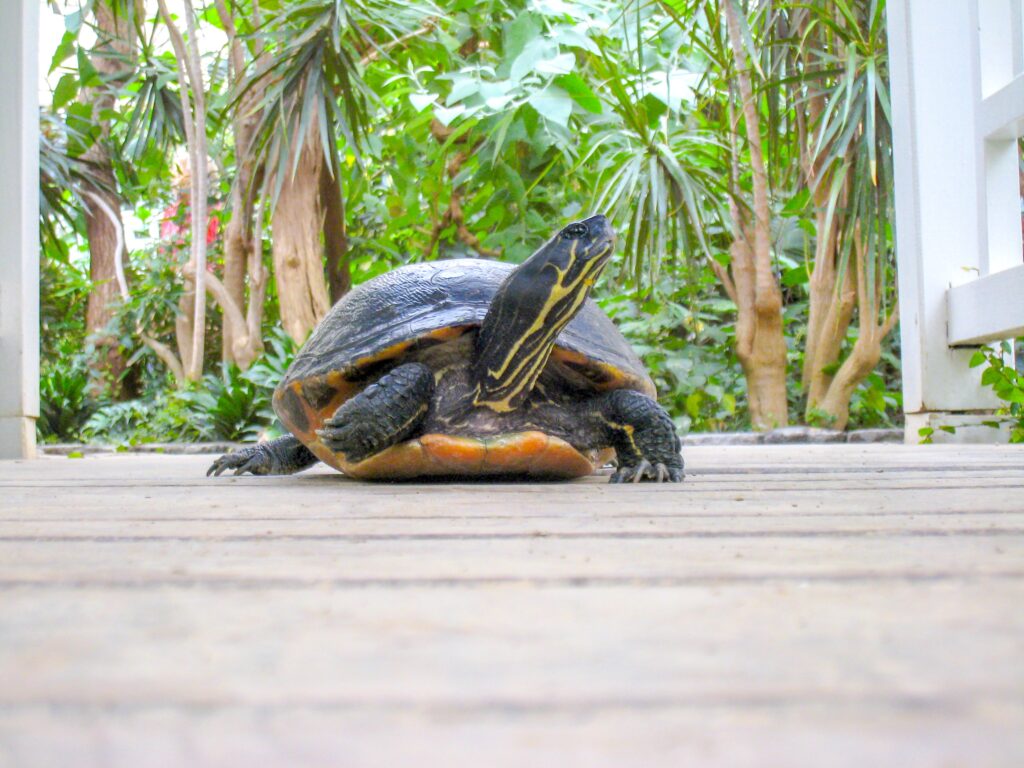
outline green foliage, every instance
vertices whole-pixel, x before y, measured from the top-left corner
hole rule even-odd
[[[106,404],[96,410],[85,424],[79,437],[82,441],[126,445],[143,443],[170,441],[191,441],[199,438],[200,434],[191,422],[186,403],[175,392],[159,392],[150,397]]]
[[[316,134],[343,192],[351,278],[358,284],[404,263],[424,259],[487,255],[518,263],[568,221],[598,211],[612,216],[621,246],[597,289],[598,298],[642,356],[679,428],[689,431],[748,428],[742,371],[734,355],[735,308],[725,296],[710,262],[727,266],[732,233],[729,204],[749,205],[748,156],[729,157],[729,138],[739,127],[733,113],[735,78],[718,0],[636,3],[499,0],[449,3],[442,9],[427,0],[311,0],[253,5],[239,0],[238,30],[254,62],[240,88],[228,81],[226,51],[216,48],[203,52],[210,118],[207,129],[214,169],[210,204],[225,223],[225,207],[239,160],[229,127],[239,108],[257,113],[255,145],[261,162],[253,192],[268,213],[276,187],[294,168],[295,148]],[[89,8],[71,11],[51,66],[54,99],[42,116],[43,354],[49,362],[44,398],[46,439],[93,439],[119,443],[163,440],[246,439],[277,429],[269,400],[296,350],[278,327],[274,280],[268,285],[263,355],[244,373],[210,360],[202,382],[178,392],[152,349],[139,341],[139,328],[173,349],[188,234],[180,192],[170,172],[183,145],[183,126],[174,60],[160,22],[138,24],[139,52],[122,82],[102,82],[79,35]],[[813,189],[801,181],[794,115],[812,91],[826,98],[817,161],[826,169],[850,170],[849,197],[830,193],[831,210],[851,226],[859,220],[870,252],[869,279],[882,283],[881,304],[892,294],[891,163],[882,1],[855,4],[814,2],[749,4],[743,44],[758,66],[759,108],[772,185],[773,261],[784,295],[791,413],[805,410],[799,380],[814,240]],[[79,186],[89,169],[80,156],[100,137],[82,89],[107,88],[115,95],[107,140],[127,218],[129,300],[119,305],[116,333],[129,366],[131,401],[74,400],[89,344],[83,315],[90,287]],[[851,404],[851,426],[885,426],[899,419],[898,349],[893,337],[884,342],[883,365],[857,389]],[[207,349],[220,347],[219,311],[210,302]],[[200,26],[223,27],[211,6],[200,14]],[[219,242],[210,253],[211,273],[223,277]],[[727,195],[734,176],[740,200]],[[811,52],[818,66],[801,70]],[[843,352],[857,339],[853,327]]]
[[[40,440],[46,443],[75,441],[96,407],[88,393],[89,381],[86,372],[78,366],[70,366],[65,369],[59,367],[43,371],[40,380],[40,413],[37,423],[37,432]]]
[[[262,355],[250,367],[243,375],[245,379],[263,390],[271,391],[281,382],[297,351],[297,347],[293,339],[278,326],[270,329],[265,340],[266,346]]]
[[[189,405],[188,409],[198,434],[205,439],[219,439],[235,441],[252,441],[257,439],[267,422],[267,414],[270,408],[269,392],[250,381],[235,365],[222,365],[220,374],[207,374],[196,389],[183,391],[180,396]]]
[[[988,347],[979,348],[972,356],[970,362],[971,367],[985,366],[981,379],[982,385],[990,387],[1005,405],[996,413],[1004,418],[988,423],[990,427],[998,427],[1003,423],[1008,423],[1010,428],[1010,443],[1024,443],[1024,374],[1005,362],[1012,355],[1013,349],[1009,341],[1004,341],[995,349]]]
[[[749,423],[743,400],[735,395],[742,387],[742,372],[731,351],[727,316],[735,309],[728,300],[721,299],[699,303],[695,307],[676,302],[651,299],[644,301],[621,296],[610,296],[600,302],[615,320],[645,364],[657,386],[661,402],[673,415],[677,425],[683,432],[746,428]]]
[[[169,388],[166,379],[154,377],[145,396],[122,402],[97,402],[88,395],[88,376],[82,367],[72,367],[66,372],[59,369],[48,371],[41,381],[41,416],[38,423],[40,438],[47,442],[91,441],[123,445],[171,441],[217,440],[246,441],[282,432],[271,406],[272,393],[290,364],[296,351],[295,343],[277,326],[268,331],[265,353],[244,373],[233,366],[221,366],[220,372],[206,374],[201,382],[182,390]]]
[[[936,431],[933,427],[925,427],[918,430],[918,434],[921,439],[920,439],[919,443],[923,445],[933,444]],[[947,434],[956,434],[956,428],[948,425],[943,425],[938,428],[938,430]]]

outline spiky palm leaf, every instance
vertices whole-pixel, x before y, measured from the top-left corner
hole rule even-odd
[[[260,100],[250,108],[259,114],[253,148],[269,173],[264,175],[264,193],[272,190],[271,198],[276,200],[286,176],[293,174],[314,119],[328,166],[337,173],[339,158],[336,130],[341,132],[347,146],[358,159],[368,125],[374,96],[362,77],[363,59],[369,51],[381,51],[386,42],[406,34],[437,9],[423,2],[398,5],[377,0],[304,0],[282,6],[282,11],[259,32],[268,45],[268,55],[257,67],[235,100],[237,105],[256,85],[263,89]]]
[[[602,47],[602,54],[591,63],[603,84],[608,108],[605,128],[595,131],[581,165],[595,161],[596,175],[593,210],[605,212],[625,225],[624,269],[637,284],[656,286],[660,263],[680,255],[685,258],[696,251],[709,254],[711,249],[705,233],[709,223],[721,217],[722,183],[715,169],[719,145],[711,135],[694,129],[687,115],[666,111],[644,94],[638,84],[644,72],[629,72]]]

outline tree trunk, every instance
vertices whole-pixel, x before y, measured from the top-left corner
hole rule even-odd
[[[187,43],[169,13],[165,0],[158,0],[159,12],[167,29],[176,58],[179,90],[189,158],[190,185],[189,200],[191,227],[190,260],[188,266],[191,275],[186,275],[186,293],[180,306],[185,306],[188,293],[194,294],[191,323],[192,339],[190,350],[187,355],[182,349],[181,357],[186,378],[197,382],[202,376],[205,353],[206,307],[206,255],[208,172],[207,129],[204,80],[197,36],[197,18],[191,0],[184,0],[184,17],[188,34]],[[182,331],[187,325],[180,317],[176,324],[179,348],[183,345]]]
[[[245,280],[247,269],[248,255],[251,245],[247,237],[246,217],[251,214],[240,193],[242,174],[241,167],[230,197],[230,218],[225,229],[224,240],[224,260],[223,283],[226,293],[238,307],[245,307]],[[234,355],[235,329],[225,321],[222,325],[222,360],[226,363],[237,363]]]
[[[747,388],[747,401],[752,427],[757,430],[766,430],[784,426],[788,423],[788,402],[786,384],[786,345],[782,327],[781,294],[778,298],[778,308],[773,303],[773,296],[759,306],[756,299],[757,286],[752,248],[746,236],[740,234],[731,247],[731,280],[725,272],[720,273],[728,293],[738,307],[735,349],[743,370]]]
[[[852,351],[840,367],[818,404],[820,411],[827,416],[831,428],[841,430],[846,428],[849,418],[849,411],[852,395],[859,383],[871,373],[879,362],[881,354],[880,338],[873,334],[858,338]]]
[[[737,307],[736,350],[747,381],[748,407],[753,428],[761,430],[787,426],[788,422],[788,403],[786,387],[787,353],[782,314],[782,293],[772,267],[771,254],[771,217],[767,168],[763,154],[759,115],[737,10],[730,1],[723,4],[736,73],[735,79],[739,94],[750,164],[753,198],[752,211],[743,210],[737,202],[739,195],[739,169],[738,125],[730,101],[732,170],[730,207],[733,221],[733,244],[731,248],[731,281],[721,267],[715,269]]]
[[[95,347],[95,353],[90,363],[91,388],[95,394],[106,391],[119,398],[125,395],[122,378],[127,366],[116,334],[111,328],[119,295],[116,277],[117,244],[122,205],[107,143],[110,131],[110,121],[105,115],[115,104],[113,89],[129,67],[135,44],[132,22],[122,13],[115,15],[107,0],[100,0],[93,8],[98,39],[90,62],[107,82],[104,87],[86,89],[83,93],[83,102],[91,105],[94,123],[99,127],[100,132],[95,144],[84,153],[83,159],[90,164],[95,182],[85,180],[82,184],[82,196],[89,202],[84,212],[90,259],[90,276],[91,286],[86,311],[86,328]],[[117,217],[116,224],[102,208],[97,197],[107,204]]]
[[[810,158],[804,161],[805,175],[812,190],[814,200],[817,237],[815,245],[815,254],[809,279],[809,318],[801,383],[808,396],[804,418],[811,424],[821,417],[820,404],[832,383],[833,374],[828,371],[837,363],[857,303],[856,282],[851,257],[844,265],[840,263],[841,232],[845,229],[845,215],[842,210],[848,194],[844,191],[841,195],[833,215],[829,217],[831,174],[817,179],[820,170]],[[813,131],[809,141],[817,142],[817,131]]]
[[[296,172],[284,179],[272,218],[273,241],[272,248],[281,318],[286,332],[298,343],[302,343],[331,307],[325,281],[321,237],[324,221],[324,211],[320,198],[320,177],[324,159],[318,133],[311,131],[304,140]]]
[[[233,181],[230,198],[230,218],[225,228],[223,285],[226,299],[241,312],[245,310],[245,284],[253,249],[259,246],[254,242],[252,189],[255,175],[255,159],[252,152],[253,133],[258,119],[256,107],[263,92],[262,84],[255,84],[246,91],[233,113],[232,120],[236,161],[236,175]],[[245,368],[262,350],[262,342],[257,333],[253,339],[247,327],[243,330],[235,323],[229,322],[226,311],[222,327],[222,360]],[[246,75],[246,44],[239,37],[234,15],[236,9],[234,5],[229,8],[225,0],[216,0],[215,5],[229,42],[229,72],[233,90],[240,87]],[[258,292],[258,286],[250,285],[251,297]],[[262,292],[259,297],[262,306]]]
[[[185,275],[184,280],[184,289],[179,301],[179,311],[175,321],[175,333],[179,359],[186,377],[192,363],[192,358],[196,293],[194,279]]]
[[[86,329],[95,350],[90,362],[90,387],[95,396],[106,391],[119,399],[125,395],[122,378],[126,368],[126,360],[121,351],[116,330],[112,327],[116,313],[116,306],[120,298],[116,278],[117,245],[119,240],[115,223],[102,211],[96,198],[101,198],[120,220],[121,214],[121,201],[118,195],[109,190],[116,189],[116,181],[105,149],[97,144],[86,153],[94,164],[94,173],[110,189],[105,189],[90,183],[82,183],[82,194],[87,203],[84,213],[90,258],[90,290],[86,311]]]
[[[333,174],[325,163],[320,173],[320,198],[324,206],[324,237],[326,257],[326,268],[330,299],[332,305],[342,298],[351,288],[351,277],[349,267],[344,201],[337,171]]]
[[[878,283],[869,284],[867,277],[867,261],[869,254],[861,236],[859,224],[853,230],[853,253],[850,259],[852,263],[850,272],[856,297],[858,316],[858,337],[850,354],[824,388],[820,400],[816,401],[818,411],[833,429],[845,429],[848,423],[850,400],[855,389],[874,369],[881,357],[881,343],[891,331],[898,320],[898,306],[886,316],[881,305],[882,286]]]

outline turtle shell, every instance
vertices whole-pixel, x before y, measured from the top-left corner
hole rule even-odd
[[[465,437],[459,445],[430,434],[366,460],[363,472],[321,445],[315,433],[342,403],[371,383],[374,371],[391,364],[415,345],[453,339],[480,326],[498,289],[515,265],[475,259],[459,259],[408,265],[394,270],[355,287],[329,311],[296,357],[274,395],[274,409],[285,425],[322,460],[357,477],[400,477],[427,474],[500,474],[501,463],[455,460],[478,449],[487,451],[486,441]],[[622,388],[633,389],[655,397],[655,387],[639,358],[612,322],[590,298],[557,338],[552,357],[575,370],[593,384],[594,392]],[[554,449],[549,442],[542,450],[536,437],[513,439],[515,450],[504,449],[510,460],[535,467],[523,472],[540,476],[579,476],[582,462],[574,470],[548,472],[540,455]],[[602,459],[596,455],[579,457],[592,465]]]

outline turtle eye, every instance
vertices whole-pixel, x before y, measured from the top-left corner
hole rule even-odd
[[[585,237],[588,232],[587,226],[583,223],[578,223],[569,224],[563,231],[563,237],[567,239],[579,239]]]

